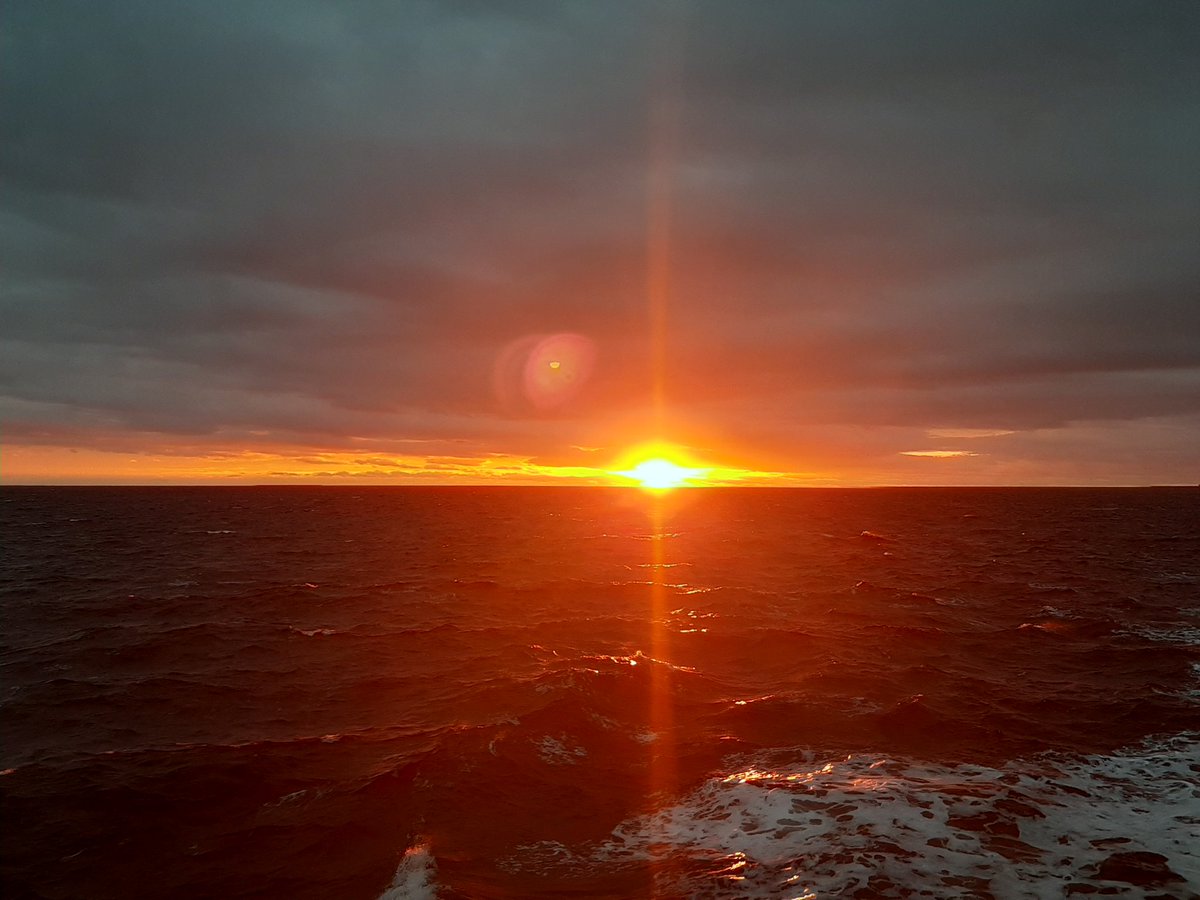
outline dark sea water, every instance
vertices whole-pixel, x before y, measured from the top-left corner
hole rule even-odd
[[[1200,890],[1200,492],[1195,489],[687,490],[656,496],[629,489],[422,488],[8,488],[1,491],[3,896],[10,898],[934,897],[1195,897]]]

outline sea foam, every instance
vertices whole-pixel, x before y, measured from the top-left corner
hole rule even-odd
[[[1109,756],[1041,757],[996,768],[974,765],[939,765],[855,756],[815,766],[800,752],[795,767],[749,767],[708,781],[677,805],[621,824],[610,840],[590,851],[590,862],[601,865],[660,860],[667,894],[719,897],[777,897],[804,898],[850,896],[865,888],[885,896],[904,896],[930,890],[939,898],[973,897],[1046,898],[1103,890],[1108,895],[1144,897],[1147,889],[1174,897],[1196,897],[1200,884],[1200,830],[1199,735],[1190,734]]]

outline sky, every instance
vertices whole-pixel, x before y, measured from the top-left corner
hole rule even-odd
[[[8,0],[0,11],[0,483],[607,483],[650,445],[727,483],[841,485],[910,484],[1196,484],[1200,470],[1200,2],[1083,2],[815,2],[587,2],[238,0],[234,2]]]

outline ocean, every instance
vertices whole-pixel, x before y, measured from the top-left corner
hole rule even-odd
[[[2,880],[5,898],[886,898],[1196,897],[1200,889],[1200,492],[1196,489],[691,489],[658,494],[623,488],[412,487],[6,488],[0,490]]]

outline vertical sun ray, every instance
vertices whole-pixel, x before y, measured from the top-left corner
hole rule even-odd
[[[649,147],[647,172],[646,249],[647,280],[646,284],[651,360],[652,397],[656,428],[662,433],[665,417],[667,370],[667,335],[672,285],[673,188],[677,164],[681,107],[681,74],[683,7],[679,0],[667,0],[656,7],[656,17],[652,47],[654,67],[648,111]]]
[[[656,66],[649,103],[649,155],[647,175],[646,282],[650,347],[651,391],[655,428],[659,438],[665,433],[667,396],[667,337],[672,290],[673,187],[677,165],[681,108],[681,69],[684,5],[676,0],[667,0],[657,6],[652,50]],[[664,496],[649,497],[653,535],[649,655],[662,662],[650,664],[650,724],[658,739],[651,745],[650,794],[653,803],[667,802],[677,786],[676,756],[672,702],[670,654],[666,586],[663,579],[666,544]],[[652,893],[657,894],[665,881],[660,877],[667,860],[657,857],[652,864]]]

